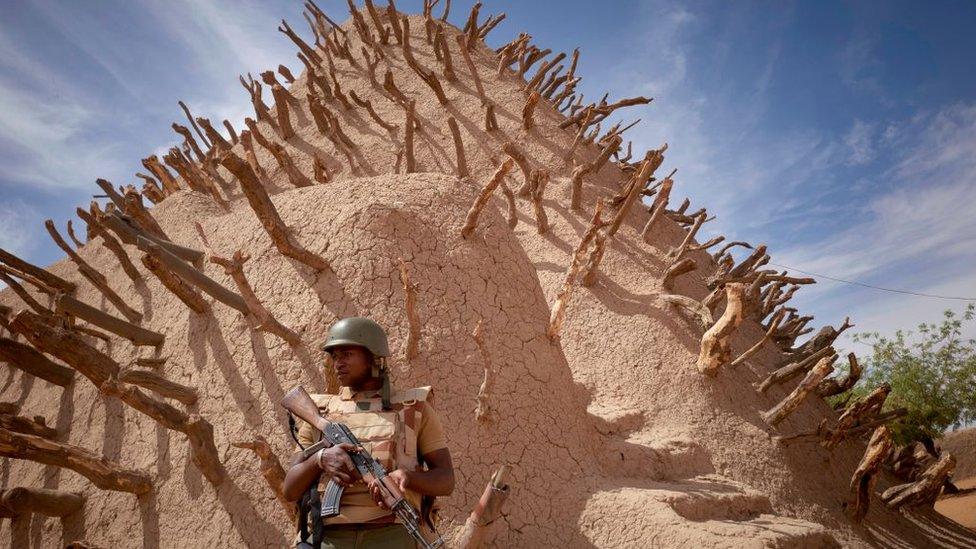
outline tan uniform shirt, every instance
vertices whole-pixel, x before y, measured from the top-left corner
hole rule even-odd
[[[364,481],[359,481],[345,489],[340,500],[340,515],[325,520],[327,524],[340,523],[359,523],[373,521],[384,522],[391,519],[391,511],[381,509],[374,501]],[[426,402],[418,402],[421,417],[417,430],[417,453],[422,456],[447,447],[446,441],[441,423],[432,406]],[[308,446],[320,439],[321,433],[309,424],[299,419],[297,421],[299,426],[297,438],[302,446]],[[354,393],[347,387],[343,387],[337,397],[344,401],[357,400],[378,397],[379,391],[370,391]],[[325,417],[330,420],[336,418],[336,414],[330,412]]]

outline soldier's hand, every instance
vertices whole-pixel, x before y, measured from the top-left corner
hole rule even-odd
[[[343,443],[328,448],[324,448],[316,454],[316,462],[322,470],[326,476],[330,477],[340,485],[346,487],[352,484],[361,478],[361,476],[347,452],[357,449],[353,444]]]
[[[388,474],[388,478],[392,480],[403,495],[407,487],[409,473],[405,470],[401,469],[397,469]],[[389,507],[384,500],[383,496],[383,492],[380,486],[380,480],[374,479],[369,486],[370,492],[375,502],[381,509],[388,510]]]

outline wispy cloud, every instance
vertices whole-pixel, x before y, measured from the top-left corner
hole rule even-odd
[[[35,247],[36,243],[35,236],[36,231],[26,228],[35,226],[39,214],[33,207],[21,200],[0,201],[0,247],[16,255],[23,257]]]
[[[848,162],[853,165],[861,165],[866,164],[874,159],[875,155],[875,130],[873,125],[860,120],[855,120],[851,128],[844,137],[844,144],[849,148],[849,153]]]

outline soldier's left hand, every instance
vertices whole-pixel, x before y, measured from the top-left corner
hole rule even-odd
[[[404,493],[407,488],[408,477],[409,473],[403,469],[396,469],[387,475],[389,479],[393,481],[402,494]],[[374,479],[369,486],[371,495],[378,506],[387,511],[389,507],[383,499],[383,493],[380,487],[379,481]]]

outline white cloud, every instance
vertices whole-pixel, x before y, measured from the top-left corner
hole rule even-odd
[[[78,179],[83,173],[93,176],[101,170],[110,171],[120,169],[119,146],[84,137],[84,131],[97,126],[102,116],[80,103],[67,99],[60,101],[37,91],[18,87],[8,79],[0,79],[0,136],[0,142],[4,143],[0,166],[0,177],[20,183],[34,184],[41,187],[78,187],[90,185],[90,181]]]
[[[849,154],[848,163],[855,165],[861,165],[866,164],[873,160],[875,156],[874,136],[875,132],[874,126],[856,118],[851,128],[845,136],[843,141],[849,150]]]
[[[33,207],[19,199],[0,201],[0,247],[16,255],[23,257],[36,246],[35,236],[36,232],[34,228],[40,215]]]

